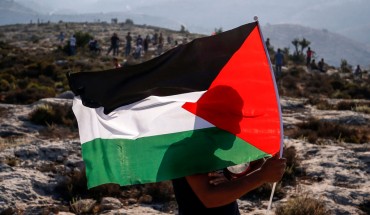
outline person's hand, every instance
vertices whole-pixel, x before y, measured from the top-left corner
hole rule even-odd
[[[280,181],[285,171],[286,165],[286,159],[284,158],[279,158],[275,156],[275,157],[268,158],[263,165],[262,164],[261,170],[263,173],[263,180],[266,182],[271,182],[269,183]]]
[[[210,178],[209,181],[210,184],[215,186],[220,185],[220,184],[229,182],[229,181],[225,176],[223,172],[224,171],[216,171],[208,173],[208,177]]]

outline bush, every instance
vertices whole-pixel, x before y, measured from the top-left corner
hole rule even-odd
[[[4,102],[11,104],[29,104],[39,100],[43,98],[46,98],[55,97],[55,93],[54,88],[50,87],[46,87],[40,86],[39,87],[35,87],[23,89],[17,89],[13,91],[8,92],[4,97]]]
[[[85,47],[93,37],[94,36],[92,36],[88,33],[83,32],[79,31],[75,33],[76,41],[76,46],[79,47]]]
[[[278,215],[329,215],[331,214],[327,208],[325,207],[325,203],[322,201],[318,199],[313,198],[306,194],[302,195],[304,196],[297,196],[299,197],[289,199],[287,203],[279,205],[276,209],[275,214]]]
[[[298,128],[291,135],[292,138],[306,137],[310,143],[317,143],[318,138],[324,138],[348,142],[357,143],[364,143],[370,140],[369,139],[366,129],[360,129],[360,127],[356,128],[349,126],[344,126],[337,122],[321,121],[315,118],[311,118],[304,122],[297,124]]]
[[[285,172],[282,180],[283,185],[295,185],[296,181],[297,175],[301,175],[303,173],[299,170],[300,162],[298,159],[298,158],[295,147],[288,147],[290,148],[285,148],[283,151],[283,157],[287,159]]]
[[[11,86],[7,80],[3,79],[1,79],[0,82],[0,92],[5,91],[9,91],[11,88]]]
[[[30,113],[29,118],[30,121],[36,124],[43,125],[49,125],[54,124],[63,125],[68,127],[75,128],[77,127],[77,123],[73,113],[71,107],[67,105],[44,105],[37,107],[35,110]]]

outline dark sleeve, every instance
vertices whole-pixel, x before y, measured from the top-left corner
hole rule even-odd
[[[240,215],[237,202],[235,201],[229,204],[220,207],[210,208],[206,208],[193,191],[185,178],[180,178],[172,180],[173,186],[177,203],[178,203],[179,215],[193,215],[202,214],[223,215]]]

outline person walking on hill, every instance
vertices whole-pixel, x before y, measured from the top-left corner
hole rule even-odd
[[[324,65],[325,67],[324,59],[323,58],[319,61],[318,65],[318,69],[322,72],[325,72]]]
[[[314,50],[313,52],[309,46],[306,53],[306,64],[308,68],[311,63],[311,60],[314,53]]]
[[[109,55],[109,54],[113,49],[113,56],[117,56],[119,52],[119,44],[120,40],[117,34],[115,33],[113,33],[113,34],[110,40],[111,40],[111,44],[109,49],[108,50],[107,55]]]
[[[164,39],[162,33],[160,33],[158,39],[157,51],[157,55],[160,55],[163,51]]]
[[[126,36],[126,42],[125,53],[125,57],[128,57],[130,55],[131,51],[131,43],[132,39],[131,34],[129,31]]]
[[[318,67],[315,61],[315,59],[312,59],[311,64],[310,62],[310,67],[311,71],[316,70],[318,70]]]
[[[275,55],[275,67],[276,78],[279,78],[281,76],[282,72],[282,68],[284,57],[284,56],[281,52],[280,48],[278,48],[277,53]]]
[[[59,36],[58,34],[58,39],[61,46],[63,45],[65,37],[64,32],[60,32]]]
[[[144,40],[143,45],[143,49],[146,54],[147,52],[149,47],[150,39],[149,35],[147,35]]]
[[[358,66],[357,64],[357,66],[354,72],[355,79],[362,79],[362,71],[359,64]]]
[[[77,41],[75,35],[73,34],[70,38],[69,42],[70,50],[70,55],[72,56],[76,54],[76,47]]]

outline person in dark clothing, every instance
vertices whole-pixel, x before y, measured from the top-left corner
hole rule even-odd
[[[275,55],[275,68],[276,68],[275,70],[276,78],[279,78],[281,76],[282,72],[282,64],[283,66],[284,55],[282,54],[280,49],[278,49],[276,54]]]
[[[275,182],[279,181],[282,177],[286,166],[286,160],[283,158],[272,157],[257,163],[251,169],[249,173],[228,179],[223,170],[206,173],[201,173],[173,179],[172,182],[178,207],[178,211],[179,215],[195,215],[199,214],[230,215],[239,215],[240,213],[238,208],[237,199],[254,189],[266,183]],[[175,173],[182,169],[194,169],[193,165],[201,166],[208,162],[210,164],[221,162],[227,163],[226,166],[231,166],[236,165],[231,162],[226,160],[222,160],[214,154],[216,150],[228,150],[232,147],[236,137],[232,135],[223,138],[220,143],[202,142],[198,134],[194,133],[189,139],[188,144],[197,144],[198,151],[193,153],[201,153],[206,159],[200,161],[183,163],[184,159],[191,158],[192,154],[186,154],[186,150],[180,150],[184,153],[173,155],[173,151],[182,149],[178,147],[185,145],[181,143],[173,145],[173,149],[169,148],[164,157],[157,175],[162,175],[169,172]],[[238,110],[242,111],[243,102],[238,93],[232,88],[225,86],[218,86],[209,91],[197,102],[199,110],[206,109],[212,112],[212,107],[221,105],[226,108],[222,110],[233,116],[229,118],[230,128],[233,132],[238,133],[241,129],[239,124],[243,116]],[[218,97],[221,93],[234,102],[233,108],[229,108],[225,103],[230,101],[221,101],[215,105],[206,102],[210,100],[214,101],[214,97]],[[170,169],[164,167],[170,163]],[[186,139],[181,141],[187,141]]]
[[[147,35],[144,40],[143,47],[145,54],[147,52],[149,47],[150,39],[149,35]]]
[[[109,55],[109,54],[113,49],[113,56],[117,56],[119,51],[119,42],[120,40],[117,34],[115,33],[114,33],[111,38],[111,45],[109,49],[108,50],[107,55]]]
[[[313,52],[309,46],[308,49],[306,53],[306,63],[307,67],[310,66],[311,60],[314,53],[314,50]]]
[[[207,214],[224,215],[240,215],[238,205],[236,200],[251,191],[261,186],[265,183],[272,183],[280,180],[284,172],[286,165],[286,159],[273,157],[266,160],[259,168],[251,170],[251,173],[232,180],[227,180],[226,177],[221,176],[219,171],[202,174],[198,174],[184,177],[172,180],[175,195],[178,205],[179,215]]]
[[[126,36],[126,40],[125,55],[126,57],[130,55],[131,51],[131,43],[132,39],[131,34],[129,31]]]
[[[95,39],[91,39],[88,44],[89,48],[90,51],[96,53],[96,54],[100,54],[101,50],[101,48],[100,48],[97,40]]]
[[[322,58],[318,63],[318,68],[321,72],[325,72],[324,65],[325,67],[324,59]]]
[[[310,67],[311,70],[318,70],[318,67],[314,58],[311,62]]]
[[[175,194],[176,200],[178,204],[179,215],[196,214],[204,214],[223,215],[221,214],[230,215],[240,215],[237,202],[235,201],[223,206],[212,208],[206,208],[203,204],[198,198],[196,194],[195,194],[185,178],[180,178],[172,180],[172,182]]]

